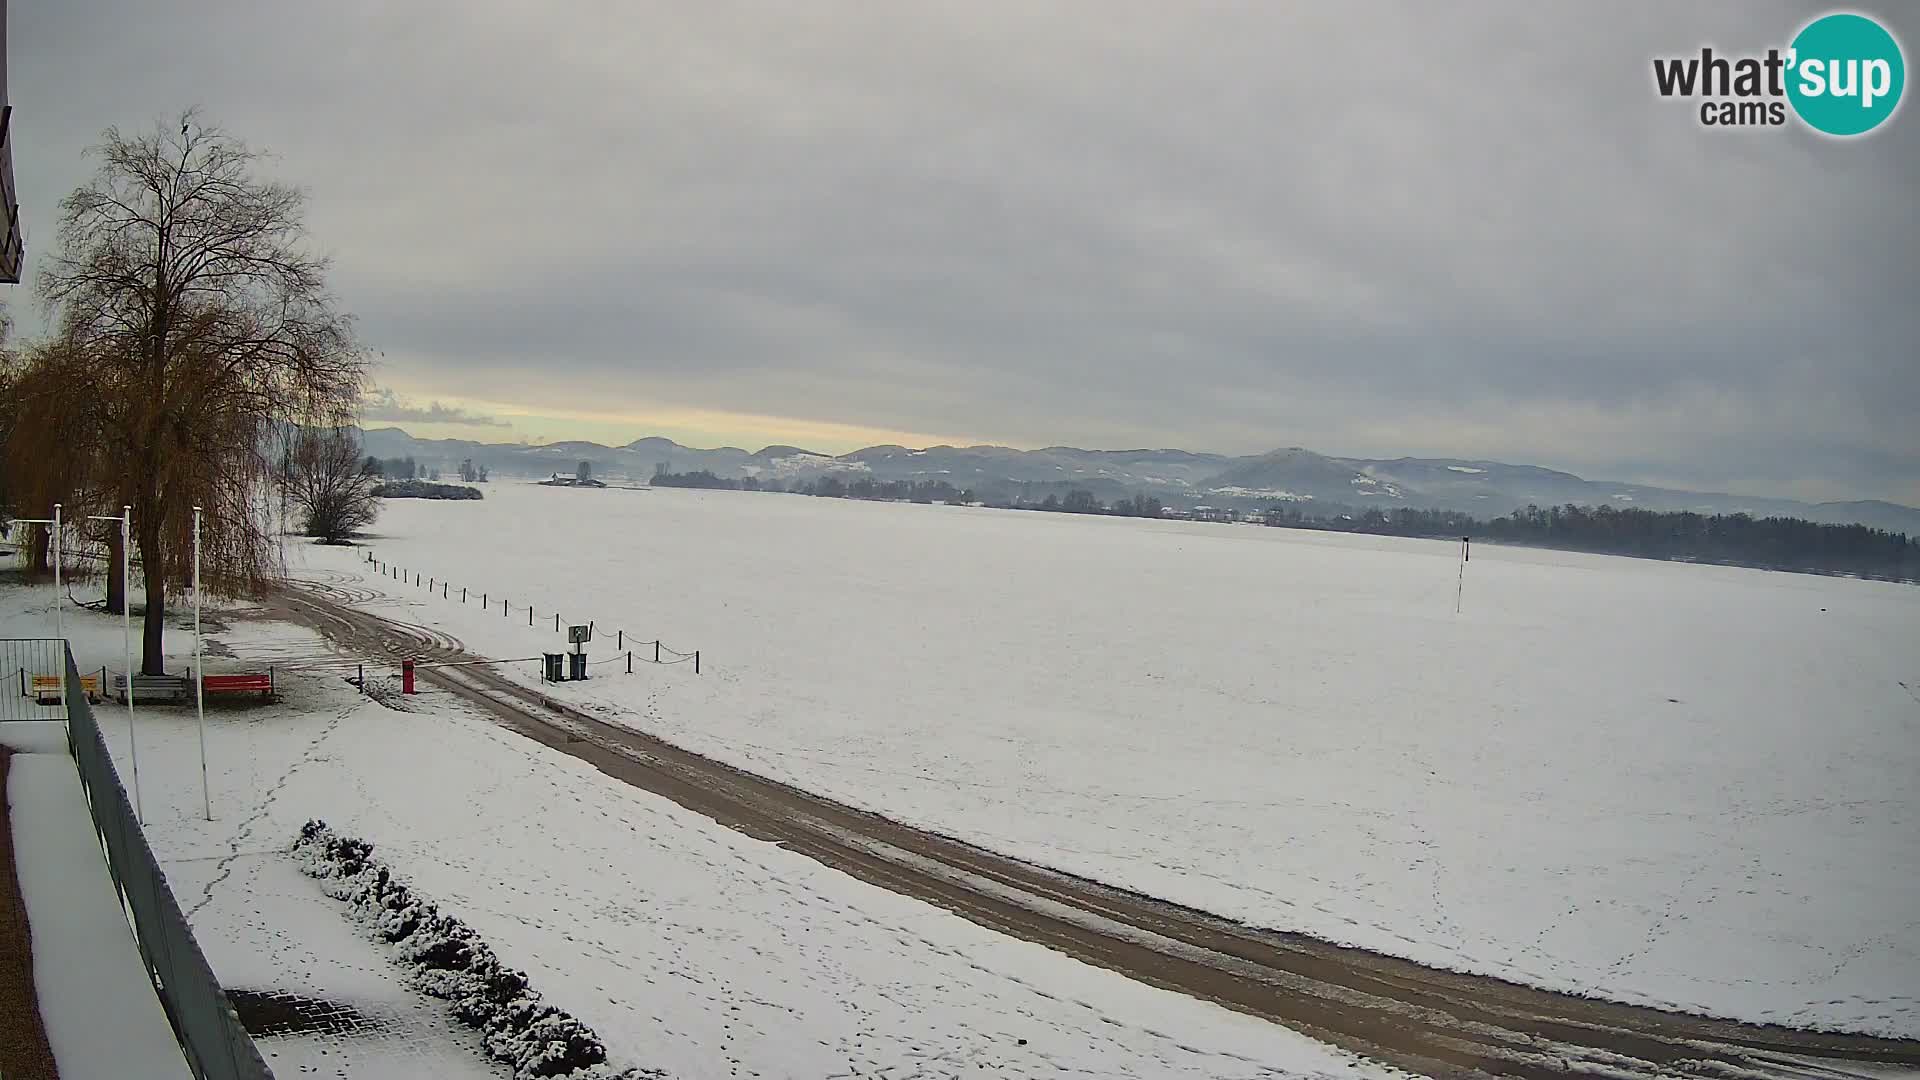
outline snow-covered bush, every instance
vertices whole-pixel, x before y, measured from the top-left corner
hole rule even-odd
[[[516,1080],[559,1078],[566,1080],[650,1080],[664,1075],[654,1070],[609,1066],[605,1046],[591,1028],[559,1009],[545,1003],[522,972],[504,966],[480,937],[462,922],[415,895],[409,886],[372,857],[373,846],[364,840],[342,836],[317,819],[304,824],[291,849],[303,873],[320,880],[324,893],[348,904],[355,918],[367,926],[371,935],[389,944],[392,957],[407,970],[409,981],[421,991],[447,1001],[457,1019],[481,1030],[488,1055],[511,1066]]]

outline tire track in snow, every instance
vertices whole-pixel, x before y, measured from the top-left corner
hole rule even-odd
[[[1423,965],[1297,934],[1263,930],[993,853],[949,837],[913,828],[720,763],[566,704],[484,667],[423,669],[421,678],[464,699],[502,726],[755,837],[776,843],[875,885],[935,904],[982,925],[1155,985],[1255,1015],[1393,1066],[1436,1077],[1500,1076],[1545,1080],[1597,1074],[1619,1080],[1687,1075],[1715,1080],[1873,1076],[1881,1066],[1920,1067],[1920,1042],[1734,1022],[1562,993]],[[312,593],[289,597],[288,614],[348,648],[431,659],[471,659],[448,634],[347,608]],[[668,977],[693,978],[690,972],[669,968]]]

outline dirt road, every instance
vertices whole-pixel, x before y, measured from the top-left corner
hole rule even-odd
[[[1675,1075],[1735,1080],[1763,1077],[1875,1077],[1920,1069],[1920,1042],[1828,1034],[1729,1022],[1566,995],[1444,970],[1294,934],[1249,928],[1218,917],[1005,857],[758,777],[568,706],[482,666],[424,668],[421,680],[456,694],[509,729],[595,765],[604,773],[755,836],[776,842],[868,882],[936,904],[986,926],[1153,984],[1261,1017],[1401,1069],[1436,1077],[1509,1076],[1534,1080],[1598,1073],[1616,1080]],[[389,620],[353,608],[372,595],[352,589],[344,578],[304,583],[278,601],[283,616],[312,627],[350,653],[438,661],[470,660],[459,641],[440,631]]]

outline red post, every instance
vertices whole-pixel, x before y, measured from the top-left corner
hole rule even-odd
[[[415,661],[411,657],[402,660],[403,694],[412,695],[416,693],[415,684]]]

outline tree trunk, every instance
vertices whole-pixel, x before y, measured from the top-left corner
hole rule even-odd
[[[29,577],[41,577],[51,574],[50,554],[51,550],[51,535],[47,528],[39,525],[32,525],[30,536],[31,556]]]
[[[109,547],[108,560],[106,571],[107,584],[106,593],[106,611],[113,614],[121,614],[125,609],[126,601],[125,582],[122,576],[122,535],[117,524],[112,527],[108,543]]]
[[[166,612],[166,564],[161,550],[160,521],[155,515],[140,519],[137,542],[140,551],[145,580],[146,604],[143,620],[142,673],[149,675],[166,675],[163,636]]]

